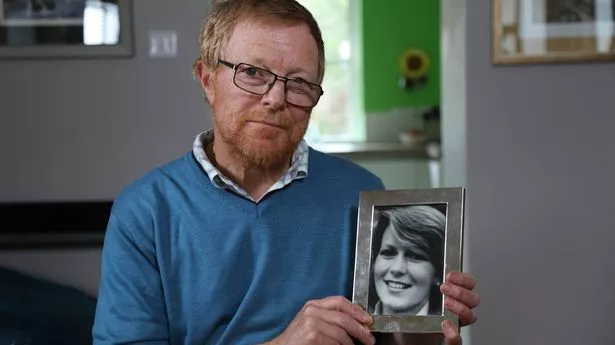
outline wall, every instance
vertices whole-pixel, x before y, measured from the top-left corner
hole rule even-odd
[[[197,83],[191,79],[190,70],[192,62],[198,53],[197,40],[200,17],[207,5],[199,1],[187,2],[181,6],[174,6],[165,1],[157,0],[152,2],[134,1],[136,54],[134,59],[108,60],[0,61],[0,93],[2,97],[2,121],[8,125],[0,127],[0,155],[4,161],[13,163],[3,167],[0,181],[1,199],[55,199],[110,198],[117,194],[121,187],[148,169],[190,149],[192,137],[209,123]],[[178,57],[174,59],[153,60],[148,57],[148,29],[176,29],[180,40]],[[106,162],[114,162],[115,166],[107,166]]]
[[[0,201],[43,199],[111,199],[129,182],[151,168],[190,150],[194,135],[209,126],[209,116],[197,84],[191,77],[191,64],[198,54],[198,35],[201,16],[208,7],[208,1],[184,1],[180,7],[163,0],[134,1],[136,53],[134,59],[118,60],[0,61],[0,94],[1,100],[0,153],[3,163],[0,173]],[[93,249],[35,252],[0,252],[0,265],[16,268],[81,288],[92,294],[97,292],[100,250]],[[151,60],[148,56],[148,33],[149,29],[175,29],[178,35],[178,56],[174,59]]]
[[[467,0],[442,0],[441,9],[441,64],[442,68],[441,113],[442,156],[441,161],[441,184],[446,187],[455,187],[462,186],[467,188],[466,166],[467,156],[466,134],[467,130],[466,119],[467,98],[466,45],[466,14]],[[471,224],[471,205],[466,204],[464,248],[471,248],[472,244],[471,228],[466,225]],[[472,250],[464,250],[462,271],[472,272],[471,262],[473,254]],[[472,345],[471,327],[463,327],[461,333],[465,345]]]
[[[471,330],[471,345],[501,344],[556,345],[612,344],[615,336],[612,326],[612,311],[615,307],[611,264],[615,261],[613,203],[615,164],[613,157],[615,118],[615,63],[493,67],[490,62],[490,0],[476,0],[465,7],[466,24],[458,25],[467,42],[454,53],[465,55],[466,79],[459,82],[464,84],[468,99],[464,110],[443,115],[445,123],[458,116],[464,116],[467,135],[457,141],[466,144],[467,165],[468,209],[469,268],[479,281],[477,289],[482,299],[478,312],[479,321]],[[462,164],[451,164],[446,169],[458,169]],[[449,96],[443,94],[444,104]]]
[[[365,99],[364,108],[367,113],[388,111],[394,108],[421,107],[440,105],[440,2],[432,0],[397,0],[387,1],[387,5],[383,6],[381,1],[375,0],[363,0],[362,17],[362,34],[363,40],[361,48],[363,53],[362,72],[365,83],[364,88]],[[424,49],[431,59],[428,84],[424,88],[409,92],[397,87],[397,81],[400,76],[399,65],[399,59],[402,53],[409,47]]]

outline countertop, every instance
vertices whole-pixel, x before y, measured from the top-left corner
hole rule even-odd
[[[333,142],[329,143],[313,143],[309,144],[315,149],[328,153],[341,155],[380,156],[388,158],[393,157],[427,159],[435,159],[439,158],[439,148],[435,146],[426,147],[425,145],[418,145],[414,146],[408,145],[398,142]]]

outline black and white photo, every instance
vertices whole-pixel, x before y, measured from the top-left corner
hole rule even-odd
[[[463,247],[463,221],[465,188],[434,188],[415,190],[371,191],[361,192],[358,218],[353,300],[374,316],[372,330],[378,332],[393,332],[426,333],[439,332],[441,322],[445,320],[458,321],[451,313],[443,308],[443,297],[439,287],[445,280],[447,272],[461,270]]]
[[[442,295],[439,288],[443,280],[445,230],[446,224],[446,204],[424,204],[395,206],[376,209],[377,216],[372,235],[371,271],[368,311],[378,315],[442,315]]]

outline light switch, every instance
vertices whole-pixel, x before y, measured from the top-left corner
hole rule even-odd
[[[150,30],[149,35],[149,40],[150,44],[149,51],[149,56],[153,58],[171,58],[177,56],[177,33],[172,30]]]

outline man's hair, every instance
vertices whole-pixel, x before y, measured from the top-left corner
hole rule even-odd
[[[295,0],[219,0],[214,2],[212,9],[203,20],[199,39],[200,47],[200,55],[192,68],[196,76],[197,62],[202,61],[205,67],[214,71],[221,56],[235,27],[240,21],[249,20],[259,23],[277,25],[290,25],[302,23],[307,25],[317,44],[319,57],[318,66],[318,81],[322,83],[325,67],[325,59],[324,44],[320,29],[315,19],[309,11]]]

